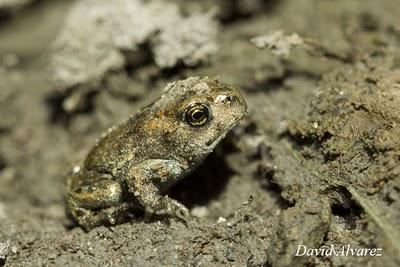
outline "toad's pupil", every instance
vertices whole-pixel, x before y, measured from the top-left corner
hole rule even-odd
[[[193,112],[192,117],[193,119],[197,121],[197,120],[201,120],[205,115],[203,111],[201,110],[197,110]]]

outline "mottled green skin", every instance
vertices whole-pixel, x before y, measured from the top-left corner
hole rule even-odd
[[[170,198],[161,195],[164,191],[191,172],[214,148],[227,132],[243,118],[247,111],[247,106],[240,92],[235,88],[207,78],[192,77],[187,79],[168,84],[164,90],[164,94],[152,104],[146,107],[122,124],[109,131],[92,149],[81,167],[75,169],[74,173],[68,178],[68,187],[67,208],[70,215],[80,225],[87,230],[102,224],[114,224],[119,221],[132,209],[142,209],[149,215],[153,214],[174,216],[184,219],[188,217],[188,211],[184,205]],[[199,127],[194,127],[188,124],[182,117],[187,107],[194,103],[203,103],[209,105],[211,112],[211,118],[206,125]]]

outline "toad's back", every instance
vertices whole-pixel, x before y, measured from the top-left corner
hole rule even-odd
[[[149,158],[156,158],[165,157],[167,152],[162,142],[154,141],[160,139],[159,133],[151,132],[145,130],[146,122],[150,121],[151,115],[149,109],[143,109],[141,112],[130,118],[122,124],[112,129],[103,137],[99,140],[89,153],[82,167],[82,176],[90,176],[90,180],[95,179],[95,175],[98,179],[109,178],[118,178],[127,163],[132,164],[138,163]]]

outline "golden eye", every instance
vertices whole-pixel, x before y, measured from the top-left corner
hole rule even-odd
[[[196,127],[200,127],[205,125],[209,121],[211,116],[209,107],[207,105],[200,103],[194,103],[187,107],[186,111],[184,112],[183,117],[184,121],[188,123],[190,125]]]

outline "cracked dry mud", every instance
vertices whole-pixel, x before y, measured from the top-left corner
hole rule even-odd
[[[220,8],[212,19],[217,25],[216,43],[219,49],[209,54],[207,60],[195,66],[188,66],[182,61],[170,69],[160,68],[153,57],[150,39],[142,49],[142,59],[133,53],[119,52],[125,61],[116,69],[104,71],[92,81],[68,88],[56,86],[49,71],[52,45],[65,25],[73,1],[37,1],[32,5],[7,11],[0,24],[0,265],[11,266],[222,266],[400,266],[400,166],[399,124],[400,120],[400,30],[398,22],[400,7],[396,0],[333,1],[317,0],[247,0],[167,1],[177,6],[181,15],[206,14],[215,6]],[[193,219],[186,224],[161,217],[146,223],[139,215],[126,223],[111,227],[98,227],[87,233],[72,224],[65,214],[65,177],[72,167],[83,159],[97,138],[112,125],[118,124],[157,97],[167,82],[195,75],[216,77],[241,88],[249,107],[249,115],[217,148],[196,171],[172,188],[168,195],[182,202],[192,211]],[[384,248],[382,257],[293,257],[299,243],[312,247],[348,245],[365,248]],[[294,33],[313,42],[311,48],[295,47],[282,59],[267,49],[259,50],[249,39],[282,30],[287,36]]]

